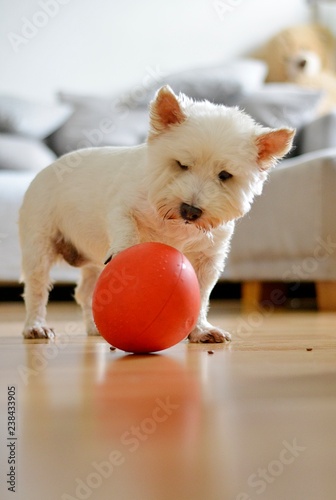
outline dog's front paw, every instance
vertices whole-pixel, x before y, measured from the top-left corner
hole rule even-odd
[[[35,325],[31,327],[26,327],[23,332],[23,335],[25,339],[54,339],[55,337],[55,333],[53,329],[45,325]]]
[[[223,330],[213,326],[210,323],[205,326],[196,326],[194,330],[189,334],[188,338],[190,342],[195,343],[223,343],[231,340],[231,335],[227,332]]]

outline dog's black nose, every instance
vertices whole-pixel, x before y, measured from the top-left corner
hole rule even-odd
[[[180,207],[180,214],[183,219],[187,221],[194,221],[200,218],[203,212],[201,209],[185,203],[182,203]]]

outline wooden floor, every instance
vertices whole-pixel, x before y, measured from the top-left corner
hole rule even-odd
[[[212,304],[211,319],[231,331],[234,339],[229,345],[190,345],[184,342],[157,355],[137,356],[111,350],[103,339],[85,337],[78,309],[72,304],[51,304],[49,318],[59,335],[55,341],[24,341],[20,334],[24,311],[20,304],[0,304],[0,409],[1,499],[32,500],[256,500],[336,500],[336,313],[262,311],[241,317],[238,306],[217,302]],[[8,391],[11,411],[15,397],[15,436],[8,436],[13,425],[8,425]],[[7,490],[6,475],[10,470],[9,458],[15,461],[11,476],[15,493]]]

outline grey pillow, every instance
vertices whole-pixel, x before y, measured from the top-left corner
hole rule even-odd
[[[158,88],[169,83],[175,92],[185,92],[188,96],[198,99],[207,99],[213,102],[228,104],[235,103],[241,94],[249,93],[261,87],[267,72],[266,66],[262,61],[250,59],[242,59],[219,65],[193,69],[169,75],[149,86],[135,86],[133,90],[108,98],[93,96],[82,96],[61,92],[59,96],[60,100],[74,107],[74,113],[65,124],[48,139],[48,144],[59,155],[84,147],[109,145],[114,146],[128,146],[138,144],[144,141],[148,132],[148,105]]]
[[[37,140],[20,136],[16,136],[11,134],[0,134],[0,169],[15,170],[27,170],[38,171],[50,164],[56,159],[56,155],[44,144]]]
[[[260,60],[249,58],[244,59],[239,59],[210,66],[189,69],[175,73],[169,74],[158,81],[146,92],[140,93],[141,98],[138,97],[138,93],[130,91],[122,97],[122,102],[129,107],[135,107],[138,105],[147,105],[154,95],[155,91],[163,85],[169,84],[176,93],[182,92],[188,96],[198,100],[206,99],[214,103],[229,105],[236,104],[237,100],[243,94],[248,94],[260,88],[264,81],[267,73],[267,67],[265,63]]]
[[[81,96],[61,93],[60,98],[64,101],[73,105],[75,110],[73,114],[62,127],[54,133],[48,138],[47,143],[59,156],[74,150],[88,147],[107,146],[130,146],[138,144],[144,141],[148,132],[148,112],[146,108],[132,109],[122,104],[120,100],[116,99],[90,96]]]
[[[304,125],[314,119],[317,115],[317,109],[323,93],[315,90],[305,88],[292,84],[281,83],[275,84],[266,84],[259,90],[251,94],[240,99],[238,105],[254,118],[258,122],[265,126],[273,128],[287,126],[299,129]]]
[[[0,132],[11,133],[39,139],[44,139],[57,129],[68,119],[72,112],[72,107],[68,104],[61,103],[53,104],[43,104],[27,100],[22,98],[11,96],[0,95]]]

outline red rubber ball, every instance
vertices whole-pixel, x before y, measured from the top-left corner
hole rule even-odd
[[[172,346],[187,337],[196,324],[200,309],[200,292],[197,277],[191,263],[181,252],[170,246],[155,242],[150,242],[133,246],[117,254],[106,266],[99,277],[93,295],[93,314],[96,325],[102,336],[113,346],[128,352],[137,353],[145,353],[159,351]]]

